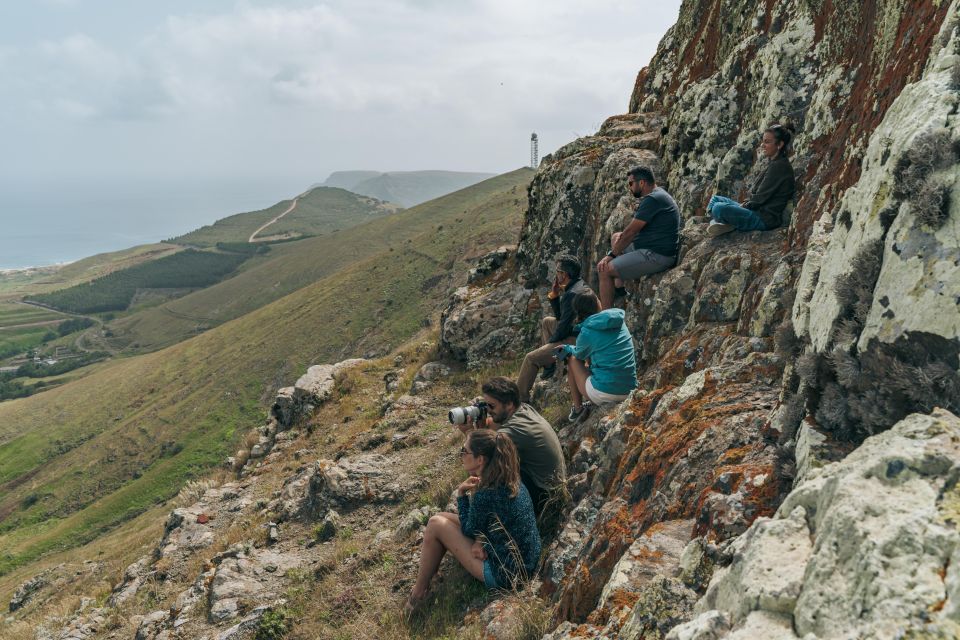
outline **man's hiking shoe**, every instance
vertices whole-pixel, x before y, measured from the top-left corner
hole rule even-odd
[[[551,364],[546,366],[541,370],[540,377],[541,380],[548,380],[552,378],[555,374],[556,370],[556,364]]]
[[[627,291],[624,286],[620,286],[615,288],[614,293],[614,299],[623,298],[627,296]]]
[[[731,232],[736,228],[732,225],[718,222],[716,220],[712,220],[709,225],[707,230],[707,234],[712,237],[716,237]]]
[[[586,417],[592,408],[592,403],[588,401],[584,401],[580,409],[572,406],[567,416],[568,422],[576,422]]]

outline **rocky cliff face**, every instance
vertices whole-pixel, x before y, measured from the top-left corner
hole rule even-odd
[[[639,73],[627,113],[609,118],[595,135],[577,140],[545,158],[530,187],[529,207],[518,246],[491,254],[452,297],[440,325],[439,348],[454,368],[508,362],[533,346],[554,261],[561,252],[579,255],[587,276],[636,205],[625,189],[625,171],[638,164],[652,165],[684,215],[682,259],[674,269],[630,284],[625,306],[638,351],[641,387],[614,410],[579,423],[556,425],[569,457],[571,503],[547,552],[536,590],[551,612],[547,638],[704,639],[958,637],[960,594],[957,481],[960,470],[960,202],[956,184],[960,166],[960,2],[688,0],[650,65]],[[404,592],[413,571],[413,534],[448,498],[416,449],[431,444],[444,452],[436,466],[455,470],[455,441],[426,423],[467,390],[444,387],[452,369],[434,362],[402,386],[404,359],[394,362],[350,362],[312,369],[292,388],[284,389],[248,450],[230,460],[241,481],[207,490],[190,506],[174,511],[157,551],[129,567],[106,606],[79,612],[63,630],[38,637],[83,638],[102,636],[112,610],[167,584],[161,609],[131,619],[138,638],[250,637],[293,607],[308,567],[327,606],[322,629],[386,629],[379,613],[364,619],[360,579]],[[775,231],[706,238],[703,208],[713,191],[739,197],[762,166],[754,152],[762,129],[772,121],[793,121],[798,194],[787,224]],[[358,369],[387,385],[364,410],[378,415],[370,429],[351,433],[344,416],[322,441],[303,428],[323,421],[311,412],[346,394]],[[512,610],[500,600],[478,615],[485,637],[510,638]],[[566,401],[560,381],[537,385],[534,400],[548,407]],[[17,608],[57,582],[55,571],[18,591]],[[364,538],[349,555],[329,540],[339,529]]]
[[[708,562],[729,562],[757,518],[772,516],[798,481],[914,412],[960,408],[960,202],[956,196],[960,139],[957,114],[960,80],[960,19],[957,2],[770,2],[689,0],[651,63],[637,78],[628,114],[609,118],[595,135],[574,142],[545,158],[530,188],[530,206],[516,254],[517,275],[505,284],[464,289],[448,311],[443,340],[451,353],[468,354],[472,363],[517,354],[532,343],[534,322],[519,320],[545,307],[545,285],[560,252],[579,255],[587,275],[636,205],[625,189],[625,171],[638,164],[650,165],[679,203],[685,220],[683,258],[673,270],[631,284],[625,308],[639,350],[641,388],[614,413],[562,433],[579,472],[570,482],[577,503],[548,558],[543,590],[557,604],[556,621],[568,621],[552,637],[656,637],[652,620],[677,619],[707,584],[692,576]],[[790,120],[798,129],[793,160],[799,193],[787,224],[777,231],[706,238],[702,211],[712,192],[741,197],[763,165],[754,152],[764,126]],[[635,548],[665,527],[700,546],[703,563],[685,567],[679,559],[657,573],[668,583],[634,577],[624,565],[645,564]],[[727,610],[715,634],[676,637],[776,637],[756,631],[737,632],[751,610],[766,610],[785,635],[794,623],[792,605]],[[827,638],[833,633],[809,611],[793,626]],[[875,611],[838,612],[850,630],[869,618],[881,637]],[[479,318],[488,300],[501,307],[493,318]],[[803,603],[811,587],[791,582]],[[456,331],[472,320],[470,334]]]

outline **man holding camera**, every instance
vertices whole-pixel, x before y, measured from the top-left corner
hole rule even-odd
[[[529,402],[531,389],[539,369],[543,368],[543,378],[549,378],[554,374],[556,366],[555,349],[562,344],[575,344],[574,326],[576,319],[572,306],[573,299],[579,294],[592,291],[580,277],[581,269],[579,259],[566,253],[558,258],[555,277],[548,297],[554,316],[545,316],[541,322],[542,346],[528,353],[523,360],[517,379],[521,402]]]
[[[552,494],[563,486],[566,479],[565,463],[560,441],[551,425],[529,404],[521,403],[518,386],[511,380],[504,377],[493,377],[482,386],[482,392],[488,415],[479,425],[470,417],[457,427],[465,434],[476,428],[485,427],[491,428],[510,437],[518,452],[521,480],[527,488],[531,496],[536,514],[539,519]]]

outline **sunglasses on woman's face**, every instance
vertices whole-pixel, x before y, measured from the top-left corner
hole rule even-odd
[[[464,446],[462,446],[460,450],[460,457],[462,457],[465,455],[470,454],[472,455],[470,451]]]

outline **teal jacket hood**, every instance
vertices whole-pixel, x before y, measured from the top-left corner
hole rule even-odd
[[[589,317],[581,324],[581,328],[585,327],[597,331],[618,331],[624,326],[625,318],[625,314],[624,310],[617,308],[612,308],[607,310],[597,313]]]
[[[613,395],[625,395],[637,387],[635,349],[632,337],[626,324],[624,310],[613,308],[593,314],[580,324],[580,332],[575,345],[564,345],[564,350],[578,359],[590,362],[590,375],[594,389]]]

